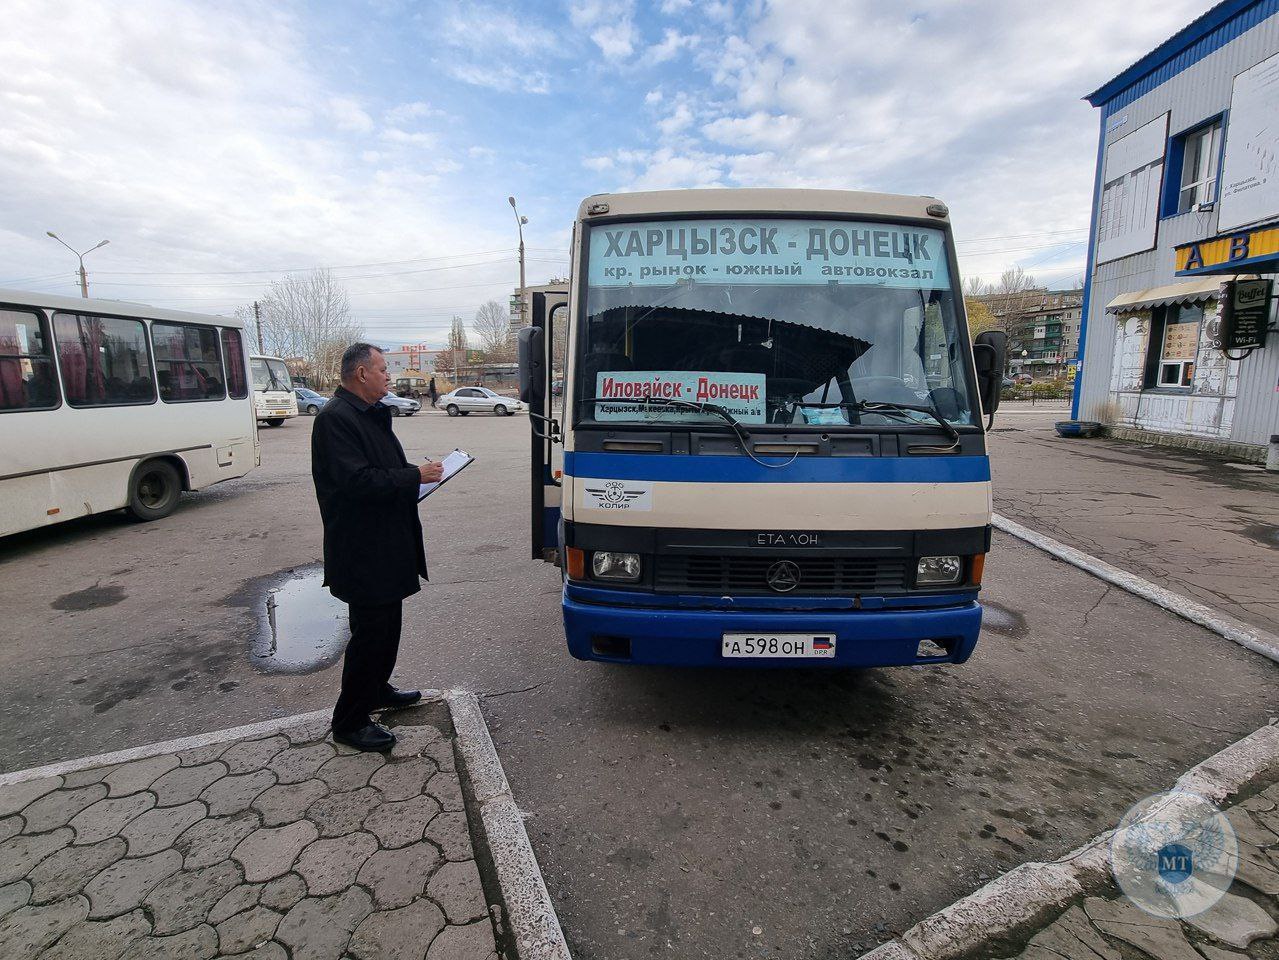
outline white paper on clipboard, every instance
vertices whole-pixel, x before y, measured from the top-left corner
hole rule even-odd
[[[426,483],[419,486],[419,502],[424,499],[446,482],[474,461],[473,457],[461,449],[456,449],[446,456],[442,462],[443,470],[443,475],[440,481],[432,483]]]

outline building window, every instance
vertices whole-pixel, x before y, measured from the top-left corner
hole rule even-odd
[[[1169,176],[1165,184],[1162,216],[1171,216],[1196,211],[1201,205],[1215,203],[1218,193],[1218,174],[1222,149],[1223,133],[1223,120],[1219,117],[1169,141],[1168,155]]]
[[[138,404],[154,402],[156,394],[145,327],[140,320],[57,313],[54,317],[54,331],[61,370],[63,391],[68,403],[74,407],[95,407]]]
[[[0,309],[0,411],[50,409],[59,406],[59,397],[53,370],[52,349],[43,318],[39,313],[10,309]]]
[[[1148,345],[1146,387],[1175,388],[1188,388],[1192,385],[1203,317],[1202,305],[1171,305],[1154,311],[1150,341]]]

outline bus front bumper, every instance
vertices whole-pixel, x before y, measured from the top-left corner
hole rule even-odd
[[[564,627],[570,652],[577,659],[625,663],[699,666],[776,667],[868,667],[933,663],[963,663],[970,657],[977,642],[982,616],[981,604],[967,598],[950,606],[847,610],[692,609],[581,601],[566,591],[563,600]],[[721,650],[724,634],[834,634],[835,657],[808,658],[726,657]]]

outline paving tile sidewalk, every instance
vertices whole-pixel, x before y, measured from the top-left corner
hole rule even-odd
[[[361,753],[333,744],[324,720],[312,720],[251,739],[230,740],[104,767],[0,786],[0,956],[6,960],[123,960],[236,957],[264,960],[401,960],[494,960],[495,936],[478,869],[454,755],[453,730],[441,703],[387,716],[400,739],[390,756]]]
[[[1239,868],[1234,883],[1222,899],[1202,914],[1180,921],[1155,917],[1140,910],[1114,888],[1109,896],[1088,898],[1080,905],[1075,905],[1030,939],[1024,951],[1015,955],[1022,960],[1122,960],[1128,947],[1159,960],[1244,960],[1248,957],[1279,957],[1279,782],[1225,811],[1236,833],[1239,850]]]
[[[1064,910],[1027,929],[1015,927],[1016,933],[989,934],[975,942],[961,935],[962,947],[949,940],[935,920],[947,910],[864,956],[862,960],[927,960],[942,956],[955,956],[1025,960],[1266,960],[1279,957],[1279,784],[1272,777],[1266,787],[1223,809],[1235,832],[1238,849],[1238,869],[1233,883],[1220,901],[1199,915],[1182,920],[1160,918],[1143,911],[1123,895],[1111,877],[1103,888],[1066,905]],[[983,911],[998,929],[1001,905],[988,901]],[[916,936],[915,932],[930,924],[931,932]],[[1052,882],[1024,876],[1025,883]]]

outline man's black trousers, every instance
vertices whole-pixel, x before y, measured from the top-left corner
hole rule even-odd
[[[350,732],[370,723],[370,713],[381,701],[389,688],[389,681],[396,663],[402,623],[402,601],[390,604],[380,605],[348,605],[351,637],[345,652],[341,692],[333,714],[332,729],[338,732]]]

